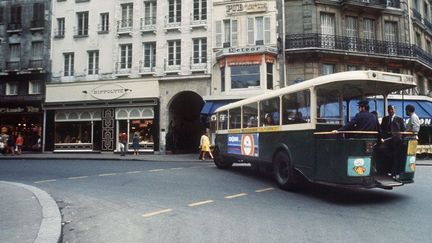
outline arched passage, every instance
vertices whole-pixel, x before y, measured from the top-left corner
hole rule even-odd
[[[191,91],[185,91],[179,93],[173,97],[168,106],[169,112],[169,125],[167,135],[167,149],[175,153],[189,153],[198,151],[200,137],[204,127],[200,122],[200,111],[204,104],[202,97],[196,93]]]

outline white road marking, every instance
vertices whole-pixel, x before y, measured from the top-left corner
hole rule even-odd
[[[255,192],[259,193],[262,192],[274,190],[275,189],[271,187],[269,188],[265,188],[256,190]]]
[[[170,170],[180,170],[185,168],[182,167],[177,167],[173,168],[170,168]]]
[[[160,214],[167,213],[173,211],[173,209],[164,209],[160,210],[152,212],[146,213],[141,216],[145,217],[149,217],[154,216]]]
[[[49,179],[51,180],[45,180],[37,181],[33,182],[36,184],[43,183],[54,182],[57,180],[55,179]]]
[[[126,172],[126,174],[135,174],[143,172],[141,171],[129,171],[131,172]]]
[[[149,170],[149,172],[157,172],[165,170],[163,169],[152,169],[154,170]]]
[[[68,179],[72,180],[81,179],[88,178],[88,176],[79,176],[75,177],[70,177],[66,179]]]
[[[225,196],[226,199],[231,199],[239,197],[245,196],[248,194],[244,193],[240,193],[240,194],[231,195],[229,196]]]
[[[117,174],[115,173],[109,173],[105,174],[99,174],[98,176],[102,177],[107,176],[112,176]]]
[[[190,207],[198,206],[206,204],[212,203],[215,201],[211,200],[205,200],[207,201],[202,201],[189,204],[187,205]]]

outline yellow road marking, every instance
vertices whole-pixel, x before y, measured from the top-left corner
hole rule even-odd
[[[102,177],[105,176],[112,176],[117,174],[115,173],[109,173],[105,174],[99,174],[98,176]]]
[[[75,177],[72,177],[66,178],[72,180],[79,179],[83,179],[89,177],[87,176],[79,176]]]
[[[155,172],[162,171],[165,169],[152,169],[154,170],[149,170],[149,172]]]
[[[231,199],[239,197],[245,196],[248,194],[244,193],[240,193],[240,194],[231,195],[229,196],[225,196],[226,199]]]
[[[126,172],[126,174],[135,174],[143,172],[141,171],[129,171],[131,172]]]
[[[260,193],[258,192],[262,192],[274,190],[275,189],[271,187],[269,188],[265,188],[256,190],[255,192]]]
[[[37,181],[33,182],[36,184],[43,183],[54,182],[57,180],[55,179],[49,179],[51,180],[45,180]]]
[[[164,213],[170,212],[174,210],[170,209],[162,209],[164,210],[160,210],[152,212],[146,213],[141,216],[145,217],[149,217]]]
[[[197,202],[189,204],[187,205],[190,207],[198,206],[210,203],[212,203],[215,201],[211,200],[207,200],[205,201]]]

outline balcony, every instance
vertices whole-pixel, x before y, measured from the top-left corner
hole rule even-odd
[[[45,26],[45,20],[41,19],[35,19],[37,20],[32,20],[31,22],[30,29],[33,31],[39,30],[43,30]]]
[[[156,32],[156,17],[147,17],[145,18],[141,18],[140,23],[140,28],[141,32]]]
[[[44,61],[43,59],[40,59],[36,60],[30,60],[29,63],[28,69],[33,70],[41,70],[45,68],[44,65]]]
[[[116,76],[128,76],[132,73],[132,69],[131,65],[126,64],[128,63],[117,62],[115,66],[115,72],[114,72]]]
[[[360,55],[382,57],[392,57],[402,59],[412,58],[432,68],[432,55],[418,47],[407,43],[397,42],[391,42],[372,39],[353,38],[349,37],[332,35],[326,35],[315,33],[309,34],[291,34],[286,36],[286,54],[288,55],[297,53],[318,52],[331,52],[346,55]]]
[[[379,10],[380,11],[385,9],[387,5],[387,0],[342,0],[341,3],[342,6],[345,6],[351,8],[349,9],[353,9],[358,8],[359,10],[362,9],[366,8]]]
[[[191,29],[196,28],[202,28],[207,29],[207,20],[205,14],[204,16],[200,15],[195,15],[191,14]]]
[[[110,27],[109,26],[108,24],[99,24],[98,27],[98,34],[108,34],[109,32]]]
[[[54,37],[55,39],[59,39],[64,38],[65,34],[65,30],[63,29],[55,29],[54,32]]]
[[[20,23],[8,23],[7,26],[7,32],[21,32],[22,30],[22,24]]]
[[[19,71],[21,67],[21,61],[8,61],[7,60],[6,65],[5,71]]]
[[[154,74],[155,72],[155,63],[149,63],[142,61],[140,61],[139,72],[139,74],[143,75],[147,75]]]
[[[84,27],[86,28],[80,27],[74,27],[73,32],[74,30],[74,34],[73,37],[76,38],[83,38],[88,37],[88,26]]]
[[[121,20],[117,21],[117,33],[120,35],[126,34],[130,36],[133,29],[133,20],[131,19],[124,19],[126,20]]]
[[[164,62],[164,69],[165,73],[179,73],[181,70],[181,65],[180,63],[176,63],[175,60],[169,60],[165,59]]]
[[[206,72],[207,70],[207,62],[206,58],[191,58],[190,67],[192,72]]]
[[[165,16],[165,21],[164,25],[165,27],[165,31],[174,30],[181,31],[181,18],[179,17],[173,17]]]

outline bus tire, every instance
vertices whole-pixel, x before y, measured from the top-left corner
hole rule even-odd
[[[215,148],[214,153],[214,162],[217,167],[217,168],[222,169],[227,169],[231,168],[231,167],[233,163],[228,160],[222,156],[218,148]]]
[[[288,154],[287,153],[283,151],[278,151],[274,158],[273,165],[274,175],[277,183],[280,188],[284,190],[292,191],[296,189],[297,189],[297,184],[294,177],[295,177],[293,168],[292,167],[291,161]]]

